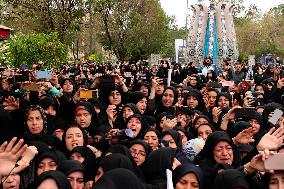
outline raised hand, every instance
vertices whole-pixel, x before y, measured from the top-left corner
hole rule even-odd
[[[5,110],[12,111],[19,109],[20,105],[19,103],[19,99],[12,96],[9,96],[5,102],[3,104]]]
[[[277,128],[277,129],[274,127],[270,129],[270,131],[263,136],[257,146],[257,149],[260,151],[262,151],[266,149],[271,150],[276,150],[282,145],[284,137],[284,128],[282,127]]]
[[[15,143],[17,139],[15,136],[9,143],[7,141],[3,143],[0,147],[0,177],[8,176],[10,174],[15,174],[25,169],[25,168],[30,165],[26,164],[16,165],[16,163],[21,157],[23,155],[27,148],[27,145],[24,145],[24,141],[25,140],[21,139],[15,144]]]
[[[255,129],[251,127],[249,128],[248,128],[239,133],[236,137],[233,138],[234,143],[237,144],[247,144],[253,142],[254,142],[253,136]]]
[[[273,170],[269,170],[265,169],[264,165],[264,161],[269,158],[269,156],[273,154],[273,152],[270,152],[270,151],[266,149],[267,150],[262,151],[257,155],[253,157],[251,161],[245,165],[244,166],[248,172],[249,174],[254,172],[257,171],[264,172],[268,172],[273,173]]]

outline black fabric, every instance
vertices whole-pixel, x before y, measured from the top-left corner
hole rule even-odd
[[[168,135],[172,136],[172,137],[174,140],[177,146],[177,149],[182,150],[182,138],[178,131],[172,130],[166,130],[168,131],[164,131],[162,134],[162,137],[166,136],[164,135]]]
[[[130,160],[130,159],[125,156],[126,155],[118,154],[111,154],[101,158],[103,159],[99,162],[99,166],[103,168],[104,173],[117,168],[124,168],[129,170],[133,172],[134,174],[134,169],[133,165]]]
[[[84,175],[85,171],[83,164],[78,161],[74,160],[66,160],[62,162],[57,168],[57,170],[61,172],[68,177],[68,175],[74,172],[78,171],[83,173]]]
[[[205,184],[206,188],[210,188],[211,184],[212,183],[215,176],[214,167],[216,164],[213,153],[214,147],[221,141],[225,141],[229,143],[233,150],[233,161],[232,166],[237,169],[240,165],[240,154],[237,148],[234,144],[232,140],[228,135],[226,132],[220,131],[216,131],[212,133],[208,136],[208,137],[203,148],[195,158],[194,162],[197,165],[202,169],[205,175]]]
[[[145,93],[143,93],[139,91],[134,91],[136,92],[130,93],[130,95],[128,97],[127,101],[128,103],[132,103],[136,105],[138,102],[144,98],[146,98],[144,94]]]
[[[141,181],[144,181],[145,179],[143,174],[139,168],[138,167],[129,151],[129,150],[126,146],[119,144],[115,145],[114,145],[110,147],[110,148],[106,150],[105,154],[111,153],[112,154],[121,154],[126,156],[131,162],[134,169],[135,174],[138,176]]]
[[[50,149],[47,151],[45,151],[40,154],[39,153],[35,160],[35,170],[37,171],[39,164],[42,160],[46,158],[50,158],[54,160],[57,164],[58,165],[60,165],[65,159],[66,161],[66,158],[64,154],[62,152],[55,149]]]
[[[145,176],[148,183],[155,184],[165,184],[167,179],[166,174],[166,169],[172,170],[173,163],[177,149],[167,148],[161,148],[152,152],[151,152],[148,158],[142,167],[142,170]]]
[[[70,183],[67,178],[64,174],[58,171],[48,171],[43,173],[27,188],[30,189],[37,189],[40,185],[41,183],[47,179],[51,179],[55,180],[56,183],[59,189],[72,189]]]
[[[142,145],[146,153],[146,160],[148,156],[152,150],[149,144],[142,140],[138,139],[139,140],[136,140],[131,143],[130,147],[134,145],[134,144],[138,144]]]
[[[182,177],[189,173],[193,173],[197,177],[199,184],[199,189],[204,189],[204,176],[202,170],[198,167],[192,164],[184,164],[186,165],[181,165],[174,170],[173,173],[173,184],[175,188],[176,186],[176,185]]]
[[[214,182],[214,188],[217,189],[235,189],[235,188],[250,189],[249,184],[245,177],[246,176],[244,172],[241,172],[237,170],[233,169],[227,169],[229,170],[225,170],[217,175]]]
[[[83,146],[77,146],[72,150],[70,154],[72,155],[73,153],[78,152],[84,159],[85,160],[81,163],[84,165],[85,171],[85,180],[88,181],[93,180],[95,178],[97,170],[97,162],[95,154],[87,147]]]
[[[68,129],[72,128],[76,127],[74,128],[78,128],[82,131],[83,137],[83,146],[86,146],[88,143],[88,136],[86,130],[85,130],[78,125],[76,124],[72,124],[68,126],[64,132],[62,138],[62,144],[64,148],[64,153],[68,156],[70,152],[70,151],[67,150],[66,145],[66,140],[65,142],[66,135],[66,131],[67,133]]]
[[[87,101],[81,101],[76,104],[76,109],[75,113],[76,112],[80,109],[82,108],[90,113],[91,115],[92,116],[90,125],[86,128],[84,128],[87,132],[89,136],[94,136],[94,131],[95,127],[99,125],[99,122],[98,117],[91,103]]]
[[[141,183],[137,177],[130,171],[126,169],[120,168],[106,172],[95,184],[94,183],[93,189],[142,189],[143,187]]]

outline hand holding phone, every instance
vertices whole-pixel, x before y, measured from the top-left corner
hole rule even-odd
[[[284,160],[283,162],[284,157],[284,153],[275,153],[277,154],[273,154],[268,157],[264,162],[264,166],[266,170],[284,170]]]
[[[283,111],[282,111],[279,109],[275,109],[274,113],[273,114],[269,119],[268,121],[274,125],[276,125],[278,121],[282,116],[283,115]]]

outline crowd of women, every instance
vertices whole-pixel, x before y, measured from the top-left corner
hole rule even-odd
[[[1,102],[0,115],[0,166],[1,188],[6,189],[38,188],[43,189],[91,189],[164,189],[168,188],[181,189],[251,189],[255,188],[272,189],[284,189],[284,167],[279,166],[275,169],[268,169],[265,162],[277,154],[283,152],[284,126],[284,117],[279,116],[275,122],[270,120],[276,116],[276,111],[284,110],[282,68],[277,65],[257,65],[253,68],[254,74],[250,76],[250,80],[246,80],[248,71],[245,65],[234,63],[226,59],[220,74],[211,68],[211,58],[205,58],[203,68],[196,69],[192,63],[183,67],[163,61],[159,65],[131,64],[127,62],[112,64],[96,64],[84,63],[73,65],[65,65],[54,71],[51,78],[38,80],[35,76],[37,68],[28,70],[28,79],[24,82],[11,82],[11,79],[24,72],[16,68],[2,71],[0,97]],[[24,85],[38,85],[36,89],[27,90]],[[166,78],[171,73],[171,82]],[[168,72],[170,65],[174,70]],[[92,96],[86,96],[90,91]]]

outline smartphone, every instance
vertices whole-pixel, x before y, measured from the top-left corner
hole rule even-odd
[[[239,108],[235,110],[235,118],[246,118],[250,116],[252,112],[255,112],[254,108]]]
[[[265,169],[270,170],[284,170],[284,160],[283,162],[284,157],[284,153],[278,153],[271,155],[269,158],[264,161],[264,165]]]
[[[34,91],[39,91],[40,90],[40,86],[38,84],[34,83],[24,83],[22,84],[22,88],[23,90]]]
[[[105,89],[114,90],[115,88],[115,80],[114,76],[110,75],[102,75],[104,76],[100,76],[99,81],[100,79],[100,89],[104,90]]]
[[[125,72],[124,74],[126,78],[131,78],[132,76],[131,72]]]
[[[52,77],[52,71],[48,70],[50,71],[37,71],[36,74],[36,79],[51,79]]]
[[[80,98],[83,99],[89,99],[93,98],[93,92],[95,91],[91,90],[80,90]]]
[[[15,83],[19,83],[27,81],[29,81],[29,72],[25,71],[24,72],[20,72],[20,73],[14,76],[15,82]]]
[[[281,116],[282,118],[283,113],[284,112],[279,109],[275,109],[273,115],[272,116],[268,121],[274,125],[276,125],[278,121],[280,118]]]

